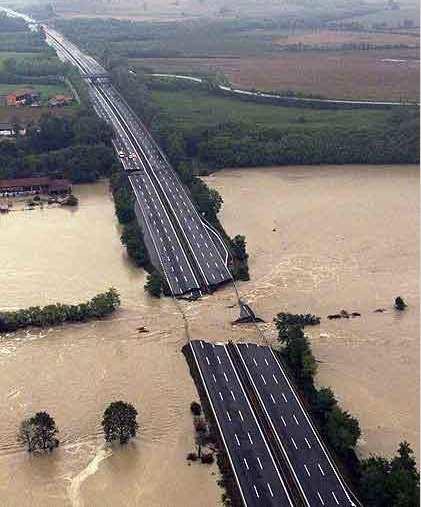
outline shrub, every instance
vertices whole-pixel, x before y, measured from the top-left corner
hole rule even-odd
[[[202,412],[201,405],[195,401],[193,401],[190,406],[191,413],[195,416],[200,416]]]
[[[211,464],[214,462],[214,458],[212,453],[205,453],[207,454],[202,454],[201,458],[201,462],[205,464]]]
[[[394,305],[397,310],[402,311],[407,307],[407,305],[404,301],[399,295],[395,300],[395,305]]]

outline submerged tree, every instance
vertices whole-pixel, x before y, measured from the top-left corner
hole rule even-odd
[[[202,409],[200,404],[195,401],[192,401],[190,408],[191,411],[194,416],[200,416],[202,412]]]
[[[404,301],[399,295],[395,300],[395,305],[394,305],[397,310],[402,311],[407,307],[407,305]]]
[[[58,429],[54,420],[47,412],[38,412],[32,417],[23,421],[22,422],[18,434],[18,441],[23,445],[27,447],[28,452],[41,451],[51,451],[59,445],[59,441],[56,437]]]
[[[160,272],[154,271],[152,273],[148,275],[147,280],[147,281],[144,287],[147,292],[152,296],[157,298],[161,297],[163,286],[162,288],[163,282]]]
[[[111,442],[118,439],[121,444],[126,444],[130,438],[135,437],[138,427],[137,419],[138,412],[132,404],[121,401],[117,401],[111,403],[105,411],[103,417],[102,424],[104,431],[104,437],[107,442]]]

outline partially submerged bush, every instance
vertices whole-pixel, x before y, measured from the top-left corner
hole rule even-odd
[[[202,412],[201,405],[195,401],[193,401],[190,406],[191,413],[195,416],[200,416]]]

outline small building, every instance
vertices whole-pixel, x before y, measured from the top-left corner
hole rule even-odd
[[[11,124],[9,123],[1,122],[0,125],[0,136],[3,137],[9,137],[14,135],[14,130]]]
[[[14,127],[11,123],[5,122],[0,122],[0,137],[11,137],[16,135],[16,131]],[[26,135],[26,128],[25,127],[19,129],[19,135]]]
[[[40,94],[36,90],[30,89],[23,89],[21,90],[17,90],[11,93],[6,96],[6,102],[7,106],[11,106],[30,105],[39,103]]]
[[[61,107],[72,104],[73,98],[74,97],[69,96],[61,95],[57,95],[53,97],[48,101],[48,105],[51,107]]]
[[[49,177],[36,177],[32,178],[22,178],[16,179],[0,180],[0,196],[13,196],[24,195],[47,194],[55,194],[53,195],[70,193],[72,188],[71,181],[64,179],[53,179]]]

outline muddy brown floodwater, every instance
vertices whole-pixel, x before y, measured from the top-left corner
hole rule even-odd
[[[119,241],[119,231],[106,183],[75,187],[81,205],[76,209],[49,209],[17,212],[0,216],[0,308],[16,308],[59,301],[72,302],[84,300],[112,285],[121,290],[122,306],[110,320],[9,334],[0,338],[0,496],[2,506],[25,506],[121,507],[126,506],[210,507],[220,504],[217,468],[196,464],[188,466],[184,456],[194,447],[189,404],[197,395],[180,350],[186,338],[181,311],[169,300],[154,301],[144,295],[145,274],[129,263]],[[371,452],[392,453],[401,439],[407,438],[419,452],[418,431],[418,213],[419,209],[418,168],[411,166],[371,166],[321,167],[226,170],[206,179],[222,193],[225,203],[221,217],[229,233],[245,233],[248,243],[252,281],[239,284],[242,295],[267,322],[261,328],[269,339],[276,335],[270,321],[277,311],[310,312],[323,316],[343,309],[362,312],[362,318],[332,322],[324,318],[320,327],[311,330],[314,352],[320,361],[318,382],[333,387],[344,407],[359,418],[364,433],[358,450],[365,455]],[[229,322],[236,317],[234,292],[228,287],[196,303],[181,303],[188,318],[190,336],[217,340],[258,338],[252,327],[233,328]],[[22,417],[44,408],[54,416],[60,429],[61,446],[53,455],[31,458],[16,445],[15,432]],[[117,398],[135,403],[139,411],[140,437],[123,449],[107,449],[102,442],[100,419],[106,405]],[[392,301],[401,294],[410,305],[402,315],[392,310]],[[137,327],[145,326],[150,333],[138,334]],[[388,309],[382,314],[372,313],[380,306]]]

